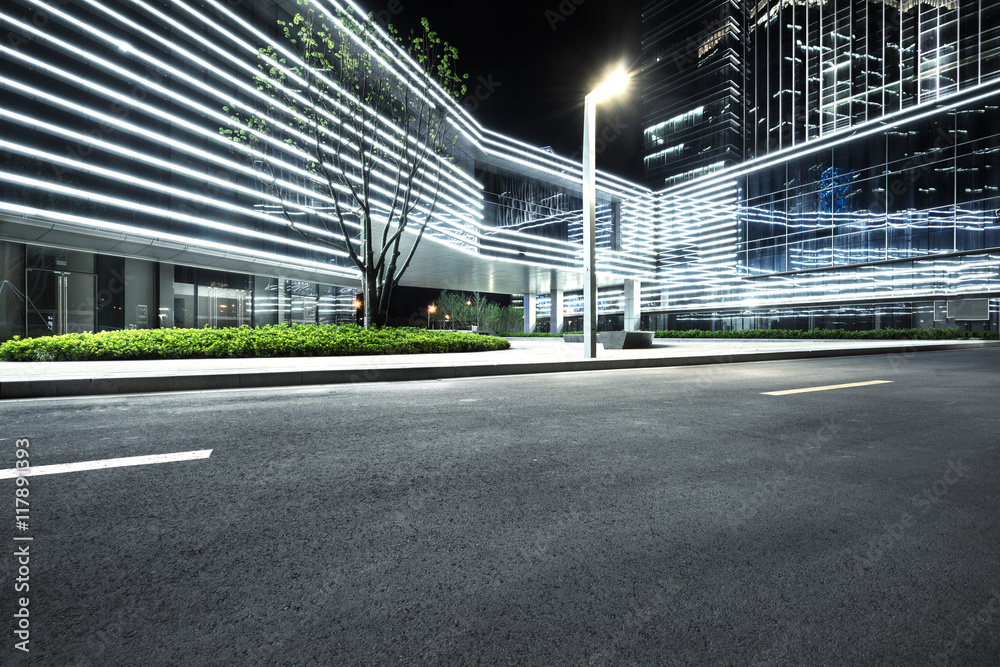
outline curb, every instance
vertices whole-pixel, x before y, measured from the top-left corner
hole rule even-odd
[[[847,356],[911,354],[917,352],[1000,347],[1000,341],[970,341],[916,346],[904,343],[889,347],[793,350],[659,358],[581,360],[577,361],[496,363],[456,366],[386,367],[380,368],[289,371],[259,371],[200,374],[158,375],[89,378],[39,379],[0,381],[0,400],[79,396],[253,388],[380,382],[394,382],[587,371],[640,369],[837,357]]]

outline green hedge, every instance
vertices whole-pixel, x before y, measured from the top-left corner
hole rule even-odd
[[[366,330],[355,325],[279,325],[256,328],[247,327],[231,328],[125,330],[88,334],[72,334],[25,339],[16,338],[0,345],[0,361],[70,361],[271,357],[337,356],[468,352],[510,348],[509,341],[498,337],[457,332],[431,331],[409,327]]]
[[[668,330],[657,330],[655,334],[656,338],[721,338],[794,339],[913,340],[980,339],[997,341],[998,333],[984,332],[977,333],[960,331],[953,329],[911,329],[885,329],[857,331],[821,329],[803,330],[774,329],[768,330],[713,331],[691,330],[684,331]]]

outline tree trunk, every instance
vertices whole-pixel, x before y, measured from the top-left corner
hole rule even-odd
[[[384,326],[384,322],[380,323],[377,318],[377,305],[380,300],[380,296],[377,292],[377,274],[373,271],[366,271],[365,282],[368,288],[359,295],[362,300],[364,316],[364,327],[367,328],[372,325],[377,327]]]

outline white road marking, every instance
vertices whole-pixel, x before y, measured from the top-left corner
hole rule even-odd
[[[888,381],[876,380],[872,381],[824,386],[798,389],[769,392],[761,392],[762,395],[766,395],[777,396],[802,393],[831,390],[836,389],[857,387],[891,383],[894,381]]]
[[[7,479],[14,478],[20,475],[31,476],[65,473],[121,467],[145,465],[202,459],[209,458],[213,449],[184,452],[119,458],[75,463],[34,466],[26,468],[0,470],[0,479]]]

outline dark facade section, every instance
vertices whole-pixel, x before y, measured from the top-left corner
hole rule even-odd
[[[743,12],[738,3],[717,1],[693,3],[676,0],[658,0],[644,5],[643,74],[644,171],[647,185],[655,189],[692,179],[742,162],[744,158],[745,101],[742,92],[747,62]]]

